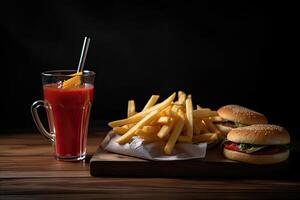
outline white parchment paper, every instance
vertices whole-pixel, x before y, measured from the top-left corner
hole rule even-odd
[[[178,143],[175,146],[172,155],[165,155],[163,150],[165,143],[145,143],[141,138],[137,137],[133,137],[132,142],[121,145],[115,142],[120,136],[110,131],[107,135],[103,141],[101,145],[104,150],[115,153],[136,157],[151,160],[162,161],[185,160],[199,158],[204,158],[206,154],[207,143],[190,144]]]

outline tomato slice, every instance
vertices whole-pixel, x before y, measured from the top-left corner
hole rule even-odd
[[[249,154],[256,155],[270,155],[279,153],[283,152],[287,150],[288,149],[283,146],[279,145],[272,145],[267,147],[252,153]],[[226,141],[224,144],[224,148],[229,150],[236,151],[244,153],[247,153],[242,151],[239,148],[239,144],[230,141]]]
[[[226,141],[224,144],[224,147],[229,150],[236,151],[240,151],[239,146],[238,144],[230,141]]]

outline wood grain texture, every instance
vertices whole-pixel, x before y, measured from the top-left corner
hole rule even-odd
[[[253,165],[245,163],[242,163],[226,159],[222,153],[222,148],[215,148],[207,151],[205,158],[188,160],[166,161],[150,161],[129,156],[116,154],[105,151],[100,146],[90,161],[90,167],[91,175],[96,176],[140,177],[208,177],[215,178],[213,177],[222,178],[267,178],[271,179],[288,178],[300,178],[298,172],[300,165],[296,162],[292,162],[293,158],[281,163],[273,164],[268,166],[260,165]],[[299,157],[299,154],[292,154],[291,157]],[[123,170],[119,170],[120,167]]]
[[[52,148],[47,139],[37,134],[30,133],[3,135],[0,136],[0,199],[97,199],[101,198],[112,199],[151,199],[155,198],[160,199],[265,199],[297,199],[300,194],[300,184],[299,180],[283,180],[243,179],[197,178],[133,178],[91,177],[89,173],[89,160],[97,148],[106,132],[101,130],[100,132],[90,133],[88,141],[88,160],[80,162],[64,162],[55,160],[52,154]],[[115,170],[122,170],[122,168],[114,169]]]
[[[174,200],[199,199],[217,200],[232,199],[292,199],[299,200],[298,192],[290,192],[286,194],[282,192],[275,193],[271,192],[264,192],[256,191],[258,192],[246,191],[228,192],[224,192],[204,191],[191,193],[189,192],[183,192],[179,191],[155,193],[156,192],[130,192],[121,190],[117,192],[101,192],[84,194],[80,195],[76,194],[33,194],[25,195],[27,194],[17,195],[3,195],[0,199],[11,200],[20,200],[43,199],[83,199],[87,200],[96,199],[149,199],[170,199]]]
[[[254,191],[263,192],[297,192],[300,188],[299,184],[286,181],[246,180],[226,180],[227,184],[223,184],[225,180],[213,180],[203,179],[199,180],[195,179],[194,180],[180,179],[182,180],[174,179],[150,178],[133,178],[129,179],[113,178],[97,179],[99,178],[77,178],[75,182],[72,178],[51,178],[47,179],[39,178],[27,178],[25,185],[22,179],[17,179],[1,180],[0,183],[2,186],[3,194],[26,194],[39,193],[37,194],[45,193],[45,194],[54,192],[61,193],[91,193],[108,191],[113,189],[117,192],[121,191],[134,192],[132,191],[155,192],[162,193],[174,190],[178,192],[222,192],[226,191],[237,192],[242,190],[256,192]]]

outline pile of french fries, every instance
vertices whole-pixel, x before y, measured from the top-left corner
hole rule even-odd
[[[207,108],[201,108],[199,105],[194,109],[191,95],[186,95],[184,91],[179,91],[177,100],[175,101],[176,96],[175,92],[162,102],[158,103],[159,95],[152,95],[140,113],[135,110],[135,100],[129,100],[128,103],[127,118],[110,122],[109,126],[113,128],[114,133],[122,135],[115,141],[120,144],[124,144],[131,141],[132,137],[137,136],[148,142],[165,141],[164,154],[171,154],[177,142],[187,143],[212,142],[218,140],[219,131],[213,123],[214,118],[218,117],[217,112]]]

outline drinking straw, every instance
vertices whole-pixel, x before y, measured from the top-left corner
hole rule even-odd
[[[90,38],[89,37],[85,37],[84,40],[82,49],[80,58],[78,66],[77,73],[82,72],[84,67],[85,61],[89,46],[90,40]]]

